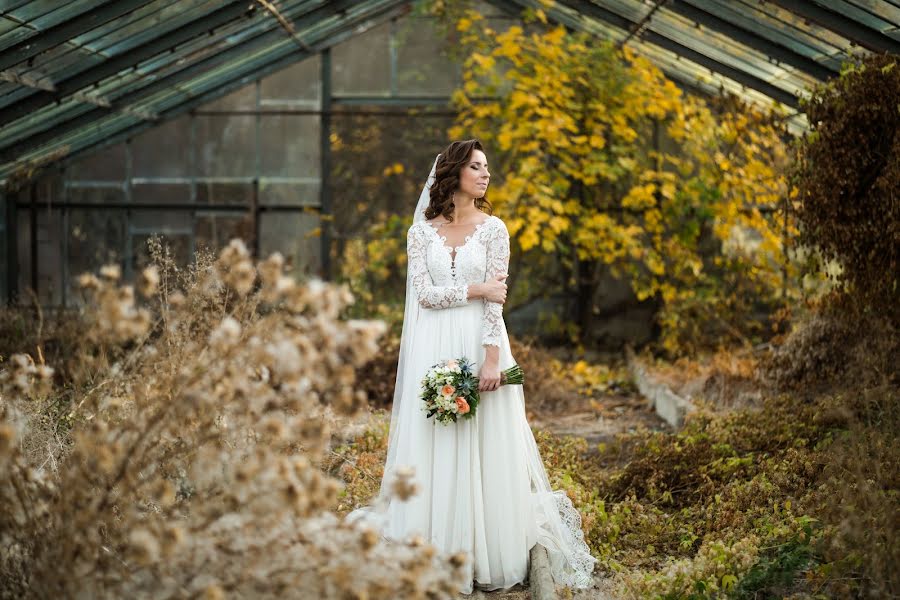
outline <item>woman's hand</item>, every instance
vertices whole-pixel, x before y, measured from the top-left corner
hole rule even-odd
[[[487,360],[482,364],[479,374],[479,392],[488,391],[494,391],[500,387],[501,376],[498,362]]]
[[[488,280],[483,284],[484,288],[484,298],[489,301],[502,304],[505,303],[507,292],[507,284],[502,281],[508,277],[508,273],[502,273],[496,277]]]

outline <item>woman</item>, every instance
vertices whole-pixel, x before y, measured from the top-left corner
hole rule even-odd
[[[530,548],[538,543],[547,548],[555,582],[575,587],[589,587],[594,561],[582,537],[580,516],[564,493],[552,490],[525,415],[523,385],[500,385],[500,371],[515,365],[502,315],[510,251],[509,234],[503,221],[492,214],[485,193],[491,177],[483,147],[478,140],[452,142],[437,158],[419,200],[407,238],[408,267],[406,301],[386,463],[377,503],[353,511],[347,519],[364,521],[378,528],[387,539],[401,540],[417,534],[445,553],[467,552],[470,576],[460,591],[507,589],[527,579]],[[421,380],[431,366],[445,359],[467,357],[479,375],[480,402],[474,417],[446,425],[425,417],[419,396]],[[391,497],[390,489],[397,475],[411,469],[418,492],[405,500]]]

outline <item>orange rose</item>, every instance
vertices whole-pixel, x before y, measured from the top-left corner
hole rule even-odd
[[[441,389],[441,391],[442,395],[446,396],[450,396],[455,392],[455,388],[451,385],[449,384],[445,384]]]
[[[464,414],[468,413],[470,409],[469,405],[466,400],[462,397],[457,397],[456,402],[459,414]]]

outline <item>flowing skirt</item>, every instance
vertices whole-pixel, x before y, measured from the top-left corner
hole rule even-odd
[[[483,303],[475,302],[463,306],[433,310],[422,309],[413,329],[402,384],[402,400],[392,426],[390,456],[396,466],[411,466],[420,491],[405,502],[395,499],[353,511],[347,519],[367,521],[389,539],[402,540],[418,534],[445,553],[465,552],[470,558],[467,564],[470,576],[459,592],[472,593],[473,585],[484,590],[506,589],[527,579],[530,549],[538,542],[547,548],[553,577],[557,583],[581,588],[591,586],[594,560],[584,542],[580,516],[563,491],[552,491],[533,435],[526,418],[523,385],[504,385],[493,391],[481,392],[475,417],[445,425],[425,416],[419,396],[421,379],[432,365],[446,359],[465,357],[479,373],[486,352],[481,343]],[[501,371],[515,364],[504,322],[498,363]],[[380,497],[384,498],[393,470],[389,464],[384,473]]]

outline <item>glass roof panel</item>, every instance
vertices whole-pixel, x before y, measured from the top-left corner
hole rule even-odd
[[[259,12],[250,19],[241,19],[217,30],[217,37],[212,44],[208,36],[201,36],[181,46],[174,52],[164,52],[143,64],[130,68],[91,87],[91,95],[108,99],[113,102],[126,94],[149,85],[173,72],[180,71],[209,56],[217,56],[234,45],[260,33],[277,29],[278,25],[266,12]],[[59,125],[92,109],[92,105],[71,100],[43,107],[35,111],[27,119],[23,119],[5,128],[0,134],[0,147],[23,139],[29,135]],[[285,16],[303,13],[310,3],[306,2],[291,10],[283,9]],[[268,34],[282,41],[284,36],[275,32]],[[28,94],[25,90],[19,94]]]
[[[31,1],[17,9],[4,11],[5,16],[20,23],[18,27],[0,36],[0,50],[8,48],[43,31],[60,24],[89,10],[96,4],[95,0],[73,0],[69,2],[62,3],[57,0]]]
[[[0,20],[0,39],[2,39],[2,36],[6,34],[10,31],[19,28],[20,24],[16,21],[5,17],[1,17]]]
[[[18,157],[15,162],[35,160],[62,148],[71,153],[106,142],[110,137],[146,124],[152,126],[133,113],[143,110],[161,113],[173,108],[179,109],[189,103],[205,99],[205,93],[220,93],[229,82],[243,85],[242,78],[252,78],[255,73],[264,73],[276,61],[284,61],[297,53],[297,45],[294,40],[283,35],[270,37],[270,43],[255,52],[236,54],[234,60],[224,62],[220,67],[199,73],[191,80],[182,85],[165,87],[137,106],[129,106],[127,111],[104,115],[74,130],[64,133]],[[303,40],[313,45],[324,43],[334,43],[359,31],[359,25],[353,25],[402,4],[396,0],[377,0],[367,3],[359,3],[353,6],[343,15],[325,16],[297,33]],[[0,178],[15,169],[15,164],[8,163],[0,167]],[[73,109],[80,114],[80,109],[74,101],[65,110]]]
[[[36,57],[31,68],[26,67],[22,70],[26,75],[33,69],[58,80],[81,72],[85,68],[80,68],[74,71],[70,69],[72,61],[65,58],[68,53],[75,51],[96,54],[102,61],[110,56],[109,45],[118,42],[115,53],[123,52],[133,48],[157,36],[164,35],[169,31],[188,22],[188,20],[177,19],[173,24],[167,24],[144,30],[143,35],[129,35],[120,33],[121,27],[110,28],[101,27],[83,35],[87,36],[93,36],[93,43],[78,49],[72,44],[56,47]],[[150,5],[159,9],[171,0],[163,0]],[[109,36],[124,35],[126,39],[122,41],[117,37],[113,40],[99,41]],[[183,7],[183,0],[176,0],[177,8]],[[192,11],[185,11],[195,17],[202,16]],[[170,6],[168,11],[160,11],[169,14],[174,7]],[[107,30],[109,33],[100,33]],[[98,34],[101,38],[97,39]]]
[[[213,0],[159,0],[144,8],[148,10],[136,11],[129,15],[130,19],[118,21],[115,27],[106,27],[90,32],[75,40],[89,47],[98,52],[111,56],[135,47],[197,19],[222,6],[222,2]]]
[[[748,15],[753,19],[776,25],[788,35],[802,37],[810,41],[815,40],[826,44],[833,49],[828,54],[833,56],[836,51],[849,55],[852,49],[850,41],[839,34],[797,15],[770,2],[761,6],[753,0],[735,0],[734,4],[736,9]],[[722,0],[711,0],[719,5]]]
[[[753,14],[742,5],[725,4],[716,0],[711,0],[704,4],[706,10],[720,18],[770,41],[785,47],[798,54],[816,61],[836,71],[840,70],[840,60],[832,58],[833,53],[840,51],[837,47],[825,41],[802,32],[793,30],[786,24],[773,17],[768,16],[758,11]]]
[[[877,11],[867,9],[857,6],[852,2],[842,1],[841,0],[829,2],[829,9],[839,13],[843,16],[863,24],[872,29],[882,33],[886,33],[896,29],[896,22],[892,23],[880,16]],[[877,3],[870,2],[869,4],[878,4],[886,8],[885,2]]]
[[[844,4],[852,4],[867,11],[879,17],[890,24],[895,29],[900,27],[900,5],[895,4],[881,0],[853,0]]]
[[[198,35],[181,43],[165,43],[174,30],[190,24],[201,32],[212,13],[230,5],[218,0],[149,0],[146,4],[44,52],[6,74],[0,84],[0,108],[14,106],[8,116],[23,115],[1,128],[0,147],[24,147],[30,138],[34,147],[16,161],[43,156],[65,146],[72,153],[107,142],[109,137],[131,133],[153,114],[172,116],[292,59],[299,47],[261,5],[251,18],[236,18],[212,28],[213,35]],[[776,59],[757,48],[750,36],[735,40],[699,15],[687,17],[658,0],[558,0],[553,9],[544,11],[567,24],[619,43],[628,35],[626,30],[583,12],[591,4],[636,23],[654,11],[640,34],[629,39],[628,45],[658,65],[671,78],[692,91],[713,94],[726,89],[747,101],[770,107],[774,101],[764,93],[803,95],[816,81],[785,53],[793,52],[837,72],[843,60],[867,52],[843,36],[774,3],[757,0],[678,0],[786,50]],[[0,10],[0,51],[94,8],[97,0],[6,0]],[[817,4],[872,30],[873,34],[900,38],[900,0],[817,0]],[[112,108],[100,109],[70,88],[61,102],[40,106],[51,97],[39,89],[80,74],[111,57],[118,57],[113,75],[99,69],[80,79],[89,95],[112,101]],[[334,14],[298,33],[307,44],[331,43],[330,37],[353,35],[345,20]],[[291,20],[315,8],[332,5],[324,0],[281,0],[277,8]],[[400,6],[401,0],[374,0],[350,3],[348,18]],[[154,40],[162,41],[155,55],[118,63],[139,47]],[[790,128],[800,131],[806,124],[804,114],[785,115]],[[538,0],[498,0],[497,6],[538,6]],[[667,41],[680,45],[686,56],[679,56]],[[20,77],[31,78],[24,83],[8,81]],[[0,176],[9,172],[8,165],[0,167]],[[94,83],[93,73],[106,76]],[[39,100],[15,106],[27,98]],[[819,78],[828,72],[816,69]],[[129,103],[118,107],[116,99]]]

